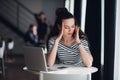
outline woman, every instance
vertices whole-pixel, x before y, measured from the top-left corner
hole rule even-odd
[[[37,26],[35,24],[31,24],[29,27],[29,29],[26,34],[26,36],[27,40],[26,38],[27,42],[28,42],[34,46],[37,46],[39,42],[38,41]]]
[[[90,50],[89,50],[87,38],[85,34],[85,32],[84,34],[76,24],[75,18],[74,17],[71,13],[67,12],[63,12],[63,13],[59,15],[56,22],[57,22],[57,26],[54,27],[49,37],[48,44],[48,52],[47,63],[49,67],[53,65],[55,63],[57,56],[58,58],[60,63],[64,64],[73,65],[78,65],[83,66],[90,67],[92,66],[93,58],[91,54],[90,55]]]

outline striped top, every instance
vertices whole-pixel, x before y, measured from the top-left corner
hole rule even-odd
[[[84,66],[82,62],[82,57],[81,59],[79,48],[78,49],[79,44],[77,43],[71,44],[70,46],[66,46],[61,42],[59,42],[57,52],[57,56],[60,62],[60,63],[69,65],[74,64],[72,65],[77,65]],[[90,53],[90,50],[89,49],[87,40],[85,40],[81,39],[81,43],[87,52]],[[54,44],[55,40],[56,39],[52,38],[49,40],[48,47],[48,54],[50,52]]]

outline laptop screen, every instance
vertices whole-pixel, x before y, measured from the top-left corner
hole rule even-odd
[[[33,47],[29,46],[31,47],[27,46],[25,48],[24,46],[24,51],[25,51],[24,55],[26,67],[30,70],[37,71],[48,71],[46,61],[45,54],[43,52],[43,48],[39,47]]]

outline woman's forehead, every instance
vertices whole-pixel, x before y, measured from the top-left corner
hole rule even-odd
[[[75,23],[75,19],[73,18],[68,18],[70,19],[65,19],[61,22],[64,24],[74,24]]]

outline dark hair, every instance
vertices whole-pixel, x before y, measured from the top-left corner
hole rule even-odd
[[[50,33],[48,37],[47,44],[48,46],[48,40],[52,37],[58,36],[60,32],[59,27],[58,29],[58,24],[61,28],[62,26],[62,22],[64,19],[68,19],[73,18],[75,19],[75,25],[78,25],[74,16],[69,12],[64,12],[58,16],[56,20],[57,25],[53,27],[51,32]],[[79,35],[80,39],[84,39],[88,40],[86,34],[80,29],[79,31]]]
[[[44,15],[45,14],[42,10],[39,14],[39,16]]]
[[[56,18],[57,17],[64,12],[68,12],[68,10],[64,7],[62,8],[57,8],[55,14],[56,14]]]
[[[30,24],[28,32],[33,32],[33,30],[32,30],[35,25],[36,27],[36,24]]]

